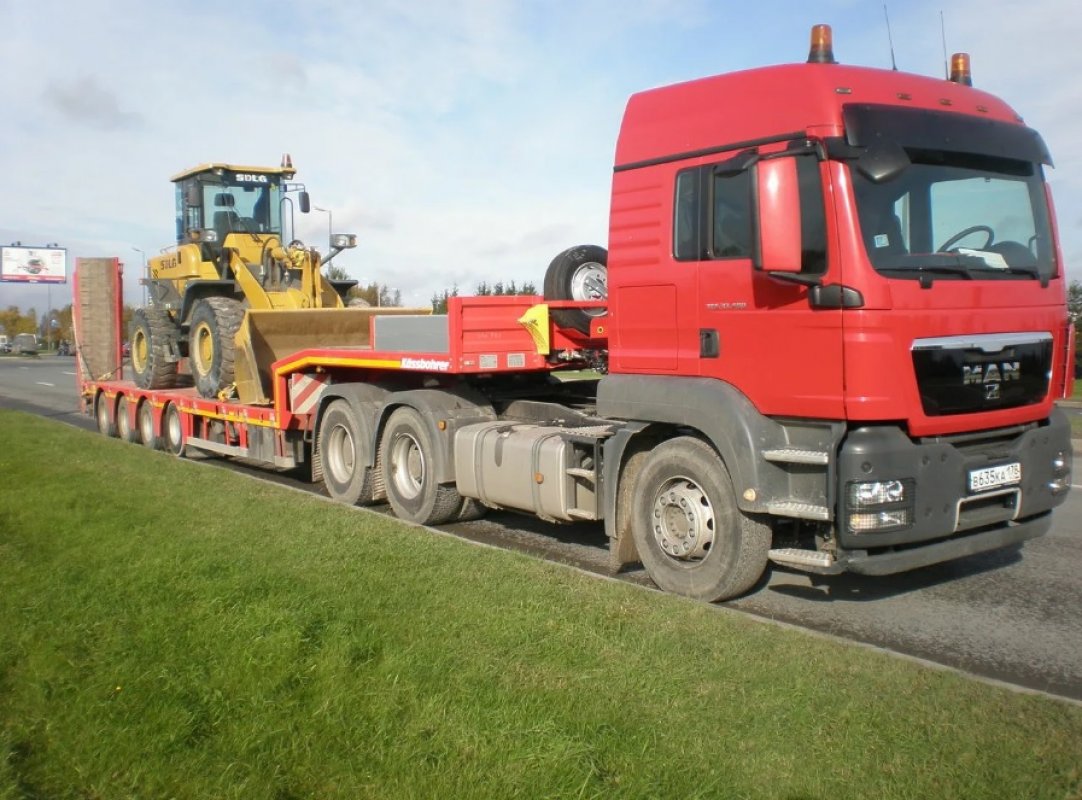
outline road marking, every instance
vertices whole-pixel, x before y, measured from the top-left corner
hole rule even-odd
[[[78,373],[69,371],[64,371],[63,374],[73,376],[74,376]]]
[[[55,387],[55,384],[47,382],[38,381],[36,384],[48,387]]]

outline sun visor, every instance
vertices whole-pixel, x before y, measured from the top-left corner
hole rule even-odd
[[[852,146],[867,147],[881,141],[893,141],[908,149],[970,153],[998,158],[1054,165],[1048,150],[1038,131],[1023,125],[949,112],[872,104],[848,104],[842,109],[847,143]]]

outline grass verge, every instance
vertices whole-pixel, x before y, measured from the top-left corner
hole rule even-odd
[[[364,797],[1065,798],[1082,792],[1082,709],[1039,697],[1020,695],[852,647],[823,641],[675,598],[605,582],[511,553],[482,549],[384,519],[20,414],[0,413],[0,797],[351,798]]]

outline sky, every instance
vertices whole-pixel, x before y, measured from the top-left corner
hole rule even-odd
[[[127,301],[138,304],[142,253],[154,254],[174,243],[174,198],[170,175],[208,161],[275,166],[288,152],[315,205],[330,210],[297,217],[297,234],[316,247],[326,242],[328,231],[358,234],[358,246],[335,259],[354,278],[400,289],[405,305],[427,305],[433,294],[456,285],[467,294],[481,281],[542,282],[548,261],[569,245],[605,243],[614,145],[626,99],[634,91],[738,69],[806,60],[811,25],[832,24],[836,58],[845,64],[891,67],[883,3],[831,0],[814,3],[718,0],[324,0],[155,3],[144,0],[0,0],[0,160],[7,187],[0,195],[0,243],[59,244],[68,249],[70,269],[79,256],[116,256],[126,263]],[[1069,278],[1082,279],[1082,34],[1076,0],[912,0],[888,5],[895,56],[900,70],[943,76],[942,11],[948,50],[971,53],[975,85],[1003,98],[1046,138],[1057,167],[1049,170]],[[0,307],[61,307],[69,302],[70,284],[47,289],[0,282]]]

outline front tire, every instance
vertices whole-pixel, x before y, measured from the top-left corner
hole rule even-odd
[[[191,370],[198,391],[202,397],[215,398],[224,389],[232,385],[234,378],[235,338],[245,312],[240,302],[232,298],[220,297],[210,297],[196,302],[189,325],[189,351]]]
[[[678,437],[662,443],[648,454],[636,483],[632,511],[632,532],[639,555],[651,579],[663,590],[709,602],[733,598],[751,589],[765,572],[772,531],[765,522],[744,513],[738,508],[730,474],[713,449],[703,441],[690,437]]]
[[[388,500],[397,517],[423,525],[437,525],[448,521],[457,516],[463,508],[463,498],[453,486],[440,485],[436,480],[436,444],[431,430],[418,411],[409,407],[400,407],[392,413],[386,424],[381,441],[383,478]]]
[[[131,340],[131,365],[135,383],[142,388],[152,389],[173,388],[177,383],[177,363],[175,359],[177,330],[166,311],[153,307],[137,309],[133,314]]]

